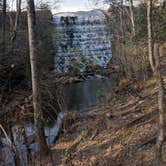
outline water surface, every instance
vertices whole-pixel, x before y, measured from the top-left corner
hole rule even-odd
[[[71,84],[66,86],[65,91],[65,95],[67,106],[67,110],[72,111],[77,111],[82,110],[95,105],[100,104],[101,101],[102,103],[105,98],[106,100],[107,95],[110,93],[111,89],[111,83],[112,83],[110,78],[103,77],[97,76],[99,77],[92,77],[83,82],[75,83]]]

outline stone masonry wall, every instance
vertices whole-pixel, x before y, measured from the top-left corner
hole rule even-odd
[[[55,58],[55,70],[59,72],[64,72],[68,71],[71,66],[78,67],[81,71],[85,71],[86,66],[91,65],[99,65],[105,67],[110,60],[112,56],[111,47],[111,43],[107,36],[109,36],[107,27],[106,20],[102,12],[98,10],[95,10],[86,12],[66,13],[60,13],[56,14],[53,18],[56,30],[56,34],[54,39],[56,42],[57,52]]]

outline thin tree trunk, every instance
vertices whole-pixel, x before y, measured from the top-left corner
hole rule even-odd
[[[3,53],[5,53],[6,47],[6,0],[3,0],[3,4],[2,11],[3,15],[2,13],[2,49]]]
[[[33,103],[34,115],[34,119],[36,127],[37,133],[37,141],[39,144],[39,149],[40,153],[44,155],[48,152],[48,148],[45,137],[44,130],[44,122],[43,115],[41,107],[41,92],[39,78],[40,77],[39,72],[39,68],[38,64],[39,62],[37,48],[36,28],[36,22],[35,13],[34,0],[27,0],[27,9],[28,23],[28,27],[29,45],[30,58],[31,68],[32,81],[33,97]]]
[[[124,15],[123,4],[123,0],[121,0],[121,3],[120,8],[121,6],[120,15],[120,21],[121,35],[121,43],[122,57],[123,55],[125,65],[124,66],[126,76],[128,73],[128,67],[126,54],[125,45],[125,38],[124,23]]]
[[[17,166],[21,165],[20,153],[19,152],[16,146],[14,141],[14,137],[12,131],[12,127],[10,124],[8,128],[9,136],[10,138],[12,143],[13,143],[14,146],[16,151],[15,151],[14,155],[14,159],[15,165],[19,165]]]
[[[13,33],[11,38],[11,42],[15,42],[14,41],[16,37],[19,23],[19,20],[21,12],[21,0],[17,0],[17,5],[16,3],[17,10],[15,22],[13,30]]]
[[[156,144],[156,165],[158,166],[162,165],[162,146],[164,139],[164,113],[165,109],[164,98],[164,88],[163,81],[160,70],[159,52],[159,48],[158,44],[155,44],[154,47],[154,54],[156,66],[155,71],[157,84],[159,89],[157,90],[159,91],[158,94],[158,99],[159,115],[159,121],[158,136]]]
[[[133,0],[129,0],[130,6],[129,4],[130,10],[130,17],[132,25],[132,31],[134,37],[136,34],[136,29],[134,15],[134,11]]]
[[[14,161],[16,165],[20,165],[20,157],[18,152],[15,146],[12,133],[10,125],[9,128],[9,133],[10,135],[7,134],[7,133],[1,124],[0,125],[0,131],[1,129],[4,135],[11,147],[11,149],[14,155]]]
[[[148,37],[148,48],[149,56],[149,60],[151,67],[151,68],[154,73],[155,69],[154,61],[153,52],[153,43],[152,30],[152,26],[151,21],[152,23],[151,19],[152,21],[152,0],[147,0],[147,23]]]
[[[0,165],[2,161],[3,163],[2,152],[2,148],[1,147],[3,146],[1,138],[2,138],[2,132],[0,130]]]
[[[162,7],[164,10],[166,6],[166,1],[164,1]]]
[[[26,132],[25,131],[25,127],[21,128],[23,129],[23,133],[24,141],[26,147],[27,155],[27,164],[31,166],[34,165],[33,162],[32,156],[31,155],[31,151],[29,147],[29,145],[27,139]]]

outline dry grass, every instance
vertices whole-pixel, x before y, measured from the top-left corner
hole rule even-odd
[[[56,163],[56,165],[63,166],[69,165],[82,166],[118,166],[123,165],[123,166],[146,165],[153,165],[155,157],[154,149],[155,145],[155,135],[157,131],[157,88],[155,84],[155,80],[151,79],[143,83],[144,87],[139,91],[139,97],[131,95],[128,92],[124,101],[117,100],[113,105],[109,105],[106,110],[104,109],[102,114],[100,109],[98,116],[88,118],[84,118],[80,119],[73,124],[75,127],[71,130],[72,126],[67,126],[70,131],[63,134],[58,141],[52,148],[55,157],[59,159]],[[164,144],[163,151],[166,152],[166,144]],[[165,159],[166,159],[166,155],[163,153]],[[164,77],[164,82],[166,79],[166,77]],[[152,139],[153,137],[152,141],[147,141]]]

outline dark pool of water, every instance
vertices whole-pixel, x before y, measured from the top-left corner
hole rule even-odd
[[[109,78],[97,76],[96,77],[92,77],[83,82],[75,83],[66,86],[65,91],[65,97],[67,108],[67,110],[72,111],[77,111],[82,110],[94,105],[98,104],[103,101],[110,92],[112,83],[111,79]]]

